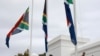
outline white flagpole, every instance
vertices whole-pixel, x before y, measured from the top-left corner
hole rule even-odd
[[[75,29],[76,39],[77,41],[77,21],[76,23],[77,19],[76,21],[77,16],[76,11],[76,0],[73,0],[73,4],[74,14],[74,25]],[[75,44],[75,56],[79,55],[78,54],[77,44],[76,46]]]
[[[33,26],[32,28],[33,22],[32,24],[33,18],[33,0],[32,1],[31,7],[32,5],[31,10],[31,16],[30,27],[30,51],[29,56],[32,56],[32,30]]]
[[[78,50],[77,52],[78,48],[77,50],[77,44],[75,47],[75,56],[79,55],[78,54]]]
[[[47,20],[48,18],[48,0],[46,2],[46,6],[47,16]],[[48,19],[47,21],[47,36],[48,34]],[[48,36],[47,38],[47,43],[48,41]],[[47,44],[47,49],[48,47],[48,42]],[[46,53],[47,55],[48,50]]]

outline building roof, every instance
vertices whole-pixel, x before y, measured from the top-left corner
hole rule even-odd
[[[64,40],[67,41],[71,41],[70,36],[64,35],[60,35],[56,37],[50,41],[49,41],[48,45],[51,45],[58,41]],[[78,37],[77,40],[79,42],[85,43],[89,41],[89,39],[80,37]]]
[[[78,51],[86,50],[87,49],[94,48],[98,46],[100,46],[100,41],[95,41],[97,42],[90,42],[86,44],[81,46],[77,49],[80,49]]]

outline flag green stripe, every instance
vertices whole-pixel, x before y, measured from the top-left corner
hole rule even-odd
[[[18,26],[22,29],[24,29],[28,30],[29,28],[30,27],[26,24],[22,23]]]
[[[43,19],[43,23],[47,23],[47,17],[45,16],[44,15],[42,21]]]
[[[73,0],[67,0],[68,3],[73,4]]]

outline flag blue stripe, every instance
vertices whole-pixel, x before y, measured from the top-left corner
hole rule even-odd
[[[10,40],[8,36],[6,38],[6,45],[9,49],[9,40]]]
[[[12,33],[12,35],[22,32],[23,31],[19,29],[15,29]]]
[[[69,27],[70,37],[71,35],[71,40],[74,45],[77,45],[77,43],[75,31],[73,22],[71,12],[68,4],[64,3],[65,7],[67,20],[70,22],[71,26]]]
[[[45,33],[45,51],[47,52],[48,51],[48,47],[47,38],[48,34],[47,33],[47,25],[43,24],[43,29]]]
[[[71,27],[69,29],[70,34],[71,38],[71,42],[72,41],[74,45],[77,45],[77,42],[75,33],[74,26],[72,24]]]
[[[45,33],[46,36],[47,34],[47,25],[43,24],[43,29]]]
[[[45,37],[45,49],[47,53],[48,49],[48,45],[47,47],[48,42],[47,41],[47,37]]]

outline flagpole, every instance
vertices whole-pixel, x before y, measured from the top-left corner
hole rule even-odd
[[[74,14],[74,24],[76,37],[77,40],[77,21],[76,23],[77,19],[76,21],[77,16],[76,11],[76,0],[73,0],[73,4]],[[78,54],[77,43],[75,46],[75,56],[79,55]]]
[[[31,7],[32,5],[31,10],[31,19],[30,23],[31,21],[30,26],[30,51],[29,56],[32,56],[32,30],[33,26],[32,28],[33,22],[32,23],[33,19],[33,0],[32,1]]]

